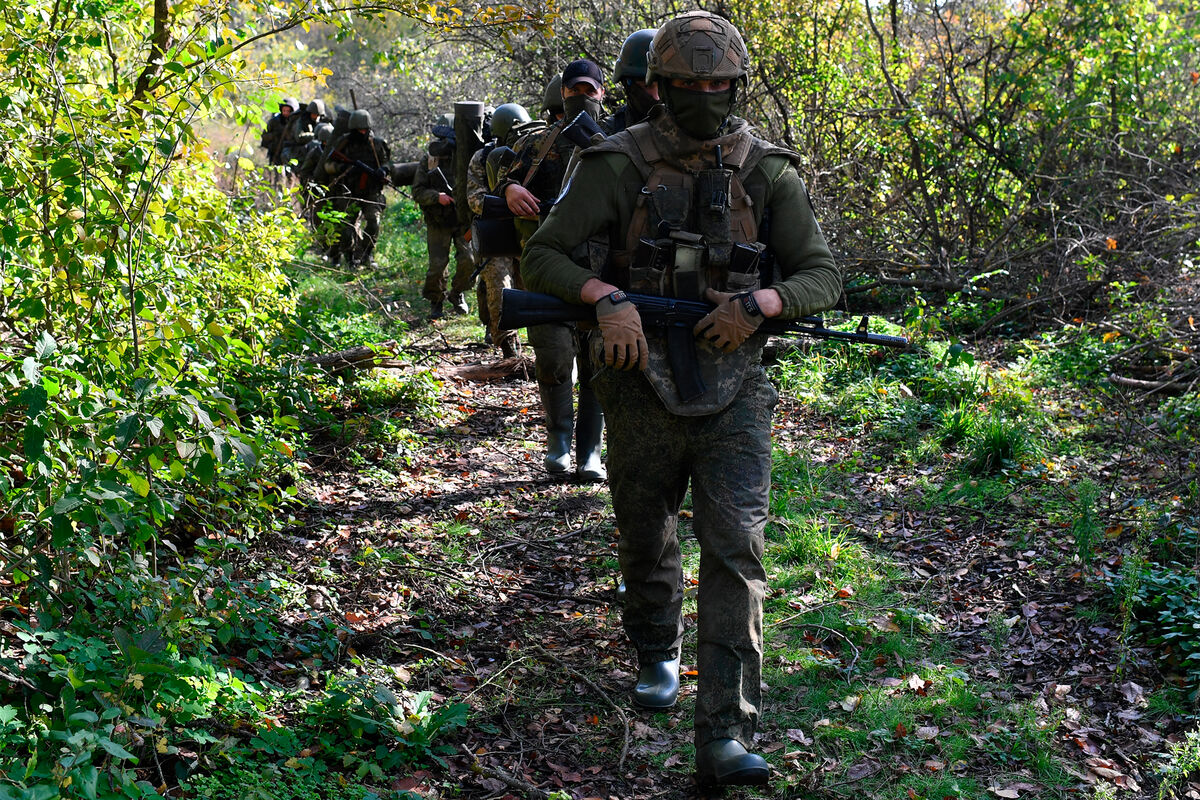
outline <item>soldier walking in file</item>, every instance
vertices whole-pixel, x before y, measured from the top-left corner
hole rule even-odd
[[[586,481],[600,481],[607,477],[600,452],[605,418],[590,384],[592,367],[575,325],[562,323],[530,326],[527,335],[535,355],[535,374],[545,415],[548,445],[543,463],[548,473],[565,473],[571,468],[571,445],[574,434],[577,478]],[[523,241],[527,241],[559,193],[576,145],[561,133],[566,123],[585,110],[595,121],[603,117],[602,104],[604,90],[600,68],[588,59],[569,62],[558,79],[547,87],[546,107],[553,105],[552,88],[558,82],[562,109],[551,126],[522,138],[517,146],[518,168],[501,178],[496,192],[503,197],[514,215]],[[579,382],[578,411],[573,406],[573,384]]]
[[[383,192],[390,166],[390,147],[383,139],[372,134],[370,113],[363,109],[357,109],[348,116],[348,132],[332,143],[328,153],[323,156],[317,171],[329,176],[334,208],[345,214],[339,239],[331,253],[332,266],[336,267],[341,257],[345,257],[349,268],[368,267],[373,264],[373,250],[378,239],[380,219],[386,204]]]
[[[524,107],[515,103],[506,103],[497,107],[492,114],[490,128],[495,138],[473,154],[468,165],[467,199],[473,215],[482,215],[484,197],[494,192],[497,180],[496,168],[489,168],[489,161],[494,164],[496,159],[491,157],[497,148],[512,147],[520,132],[531,123],[530,115]],[[488,306],[486,317],[491,343],[500,348],[503,356],[509,358],[519,355],[518,332],[500,329],[502,290],[506,288],[522,288],[515,257],[493,255],[484,260],[480,273],[485,289]],[[481,249],[484,244],[476,239]]]
[[[646,83],[647,59],[649,47],[656,31],[652,29],[642,29],[628,36],[624,42],[615,66],[614,77],[623,89],[625,101],[604,123],[605,133],[612,135],[646,119],[651,110],[659,101],[657,83]]]
[[[471,286],[474,270],[474,261],[464,230],[459,223],[453,193],[455,143],[452,127],[444,116],[441,123],[433,127],[435,137],[427,147],[427,153],[422,155],[412,186],[412,198],[421,208],[426,227],[428,267],[421,295],[430,303],[429,319],[440,319],[445,313],[444,302],[449,300],[452,313],[463,314],[469,311],[465,293]],[[447,274],[452,244],[455,252],[455,270],[447,291]]]
[[[627,589],[622,621],[639,659],[633,702],[652,709],[671,707],[678,697],[683,595],[677,519],[690,484],[694,533],[700,545],[697,644],[698,689],[694,723],[698,780],[715,785],[765,784],[771,775],[765,759],[750,752],[761,709],[762,610],[767,578],[762,563],[771,474],[771,418],[777,395],[760,364],[765,335],[756,332],[764,317],[795,318],[832,307],[841,292],[841,279],[797,171],[799,155],[757,138],[745,121],[731,114],[748,77],[749,59],[740,32],[725,19],[697,10],[672,19],[656,32],[649,52],[647,82],[656,84],[663,103],[648,119],[587,150],[553,211],[527,244],[521,267],[527,288],[595,306],[599,330],[592,347],[603,366],[591,381],[609,423],[608,479],[619,532],[619,560]],[[665,331],[646,329],[624,290],[710,301],[716,308],[696,325],[687,346],[670,352]],[[569,257],[591,239],[610,244],[606,261],[588,270]]]
[[[293,98],[285,98],[280,102],[278,112],[272,115],[260,139],[260,144],[267,152],[268,163],[273,166],[279,166],[285,163],[282,157],[286,131],[291,121],[291,117],[298,108],[298,101]]]

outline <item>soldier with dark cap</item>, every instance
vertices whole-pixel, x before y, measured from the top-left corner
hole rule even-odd
[[[421,295],[430,303],[429,319],[440,319],[444,313],[444,303],[448,299],[453,313],[462,314],[468,311],[465,293],[470,288],[474,270],[474,260],[463,228],[459,223],[453,194],[455,143],[452,115],[444,115],[432,129],[434,136],[420,160],[412,186],[412,199],[420,206],[426,226],[428,266]],[[447,274],[452,244],[455,252],[455,271],[447,287]]]
[[[700,546],[697,640],[698,689],[694,722],[697,778],[706,785],[766,784],[771,776],[765,759],[750,752],[761,708],[762,608],[767,585],[762,560],[771,476],[771,417],[777,396],[760,363],[766,336],[756,331],[764,317],[795,318],[832,307],[841,293],[841,279],[798,172],[799,155],[757,138],[745,121],[731,114],[748,75],[749,59],[741,34],[729,21],[698,10],[668,21],[655,34],[648,56],[648,81],[657,84],[663,103],[645,120],[585,151],[560,199],[526,246],[521,270],[527,288],[596,307],[595,359],[604,363],[592,380],[607,420],[609,484],[619,533],[619,560],[627,588],[622,620],[639,658],[633,702],[655,710],[672,706],[678,697],[683,595],[677,519],[690,484],[693,509],[692,528]],[[646,328],[625,291],[708,300],[715,308],[695,326],[687,342],[669,345],[667,331]],[[586,268],[570,257],[590,241],[602,245],[608,256]]]
[[[372,133],[370,113],[358,108],[349,115],[347,132],[335,141],[322,157],[317,170],[329,178],[334,207],[345,214],[339,239],[331,250],[331,259],[335,268],[343,255],[351,269],[372,264],[373,252],[379,233],[379,222],[386,204],[383,192],[390,166],[390,148],[386,141]]]
[[[571,444],[574,437],[576,477],[586,482],[602,481],[606,475],[601,454],[604,417],[589,382],[592,369],[579,332],[572,324],[548,324],[529,327],[527,337],[535,355],[535,370],[547,428],[547,451],[542,464],[552,474],[566,473],[571,468]],[[561,74],[560,92],[562,109],[551,126],[522,138],[516,147],[518,169],[504,176],[496,190],[516,217],[523,243],[537,228],[539,218],[559,194],[575,145],[562,132],[565,124],[585,110],[597,121],[602,117],[603,79],[598,65],[585,59],[568,63]],[[578,410],[573,402],[573,384],[579,380]],[[553,101],[547,86],[546,107]]]
[[[610,135],[621,131],[632,125],[645,120],[653,106],[659,102],[657,83],[646,83],[647,54],[655,33],[655,29],[642,29],[628,36],[624,42],[614,69],[614,77],[623,89],[625,101],[603,124],[606,133]]]

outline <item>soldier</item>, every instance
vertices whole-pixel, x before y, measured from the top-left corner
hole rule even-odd
[[[764,759],[746,750],[752,743],[761,707],[762,605],[767,581],[762,561],[771,472],[771,413],[778,397],[760,364],[765,335],[755,333],[763,317],[794,318],[832,307],[841,292],[841,279],[797,171],[799,155],[757,138],[745,121],[731,114],[750,62],[741,35],[726,19],[696,10],[669,21],[656,32],[648,56],[648,82],[656,84],[664,104],[642,122],[587,150],[553,211],[527,244],[521,267],[527,288],[595,306],[598,324],[593,355],[604,363],[592,380],[609,424],[609,481],[619,534],[619,560],[627,589],[622,621],[638,655],[639,673],[632,700],[643,707],[666,708],[677,702],[683,621],[680,552],[676,528],[679,510],[690,482],[694,532],[701,548],[697,632],[698,690],[694,720],[697,776],[704,785],[766,784],[770,772]],[[694,328],[690,346],[668,352],[666,331],[647,329],[623,290],[708,299],[716,308]],[[602,264],[582,268],[569,257],[581,245],[597,239],[611,246]],[[774,266],[759,275],[759,254],[766,249]],[[677,388],[702,375],[699,395]]]
[[[298,102],[293,98],[285,98],[280,102],[278,112],[272,115],[261,137],[260,145],[267,150],[268,163],[272,165],[280,165],[285,163],[282,159],[282,149],[284,142],[284,136],[292,115],[299,107]]]
[[[459,224],[453,194],[453,166],[455,150],[453,128],[445,123],[445,114],[441,122],[433,127],[435,137],[420,160],[412,186],[412,197],[421,208],[426,226],[428,258],[428,267],[421,295],[430,302],[430,319],[440,319],[444,313],[444,300],[449,299],[452,313],[463,314],[469,310],[464,293],[471,285],[474,269],[473,257],[465,236],[465,231]],[[455,271],[447,293],[447,273],[452,242],[455,250]]]
[[[491,131],[495,138],[473,154],[468,166],[468,203],[475,216],[482,214],[484,196],[495,190],[494,172],[489,179],[488,160],[497,145],[511,147],[515,142],[520,131],[531,122],[529,112],[517,103],[505,103],[496,108],[491,117]],[[500,347],[504,358],[510,358],[519,354],[518,332],[499,329],[502,293],[503,288],[523,288],[512,257],[491,256],[483,263],[481,273],[488,305],[486,317],[491,343]]]
[[[307,106],[303,113],[292,115],[289,127],[290,131],[289,139],[292,147],[291,158],[295,159],[298,165],[302,165],[309,144],[316,140],[316,129],[319,124],[332,122],[326,115],[324,100],[314,99]]]
[[[319,203],[324,196],[324,188],[323,181],[318,180],[317,168],[332,138],[333,126],[330,122],[322,122],[316,126],[314,138],[306,143],[298,156],[299,167],[296,172],[301,186],[300,193],[304,208],[304,216],[316,232],[320,223],[316,211]],[[328,250],[321,238],[317,237],[316,242],[324,250]]]
[[[335,268],[344,255],[349,267],[373,265],[373,250],[378,238],[380,218],[386,204],[382,191],[390,168],[390,148],[383,139],[372,134],[370,113],[363,109],[357,109],[348,116],[348,132],[335,141],[319,163],[317,171],[329,177],[334,208],[345,214],[339,240],[332,250],[332,263]]]
[[[606,474],[601,454],[603,414],[590,385],[591,365],[576,326],[567,324],[548,324],[529,327],[527,336],[535,355],[535,374],[544,410],[548,445],[542,464],[549,473],[560,474],[570,470],[572,434],[576,449],[575,473],[580,480],[591,482],[604,480]],[[600,68],[589,60],[576,60],[565,66],[560,79],[561,112],[554,113],[550,93],[555,81],[548,85],[545,105],[555,121],[551,126],[523,137],[517,145],[518,165],[498,183],[497,191],[517,218],[523,244],[537,228],[539,218],[559,194],[575,145],[560,133],[566,123],[585,110],[596,120],[601,119],[604,90]],[[572,388],[576,377],[580,383],[578,409],[574,409]]]
[[[612,135],[646,119],[652,107],[659,102],[657,84],[646,82],[647,54],[655,29],[642,29],[628,36],[624,42],[614,69],[614,77],[624,90],[625,103],[608,119],[604,121],[605,133]]]

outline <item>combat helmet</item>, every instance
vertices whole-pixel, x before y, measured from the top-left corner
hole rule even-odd
[[[315,99],[309,103],[307,107],[307,112],[310,114],[317,114],[325,117],[326,109],[324,101],[320,99]]]
[[[365,109],[357,109],[351,112],[348,122],[348,126],[351,131],[371,128],[371,119],[369,111]]]
[[[703,11],[691,11],[666,22],[654,35],[647,54],[647,83],[664,79],[697,79],[747,81],[749,65],[747,49],[740,33],[732,23],[711,13]]]
[[[562,83],[562,78],[561,73],[557,73],[551,79],[546,86],[544,94],[543,105],[543,110],[548,111],[554,114],[562,113],[564,110],[561,87]]]
[[[328,145],[333,135],[334,129],[334,125],[330,123],[324,122],[316,126],[315,133],[317,140],[322,145]]]
[[[491,131],[498,140],[503,143],[514,125],[531,122],[531,118],[528,112],[522,105],[515,103],[506,103],[497,107],[491,117]]]
[[[296,98],[292,97],[286,97],[280,101],[279,106],[282,111],[282,106],[289,106],[292,110],[291,114],[301,111],[302,107]]]
[[[634,32],[628,36],[623,44],[614,68],[614,78],[619,82],[645,80],[648,63],[648,51],[656,32],[656,29],[643,29]]]

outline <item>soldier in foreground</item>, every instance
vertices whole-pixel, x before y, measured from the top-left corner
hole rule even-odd
[[[755,137],[746,121],[731,115],[750,63],[741,35],[728,21],[706,12],[690,12],[670,21],[657,31],[649,51],[647,82],[655,84],[664,103],[649,119],[586,151],[557,205],[527,244],[521,267],[527,288],[594,305],[599,329],[593,352],[604,365],[591,380],[609,425],[609,482],[620,536],[619,559],[627,590],[622,621],[638,655],[639,673],[632,699],[645,708],[668,708],[677,701],[683,624],[680,552],[676,528],[679,510],[690,483],[693,501],[693,528],[701,549],[697,651],[699,681],[694,724],[698,780],[706,785],[766,784],[770,776],[766,761],[750,751],[761,708],[762,606],[767,581],[762,561],[771,472],[771,414],[778,397],[760,364],[765,335],[755,333],[764,317],[794,318],[832,307],[841,292],[841,279],[796,169],[799,156]],[[623,290],[708,300],[717,305],[672,354],[664,331],[644,328]],[[588,270],[569,257],[591,238],[611,245],[607,261]],[[759,272],[763,246],[774,256],[774,269]],[[700,395],[679,388],[700,376]]]
[[[432,127],[435,135],[422,156],[412,186],[412,199],[420,206],[426,226],[428,267],[421,295],[430,303],[429,319],[440,319],[444,313],[444,301],[449,300],[452,313],[463,314],[469,310],[464,293],[470,287],[474,269],[473,258],[463,230],[458,221],[453,193],[455,142],[453,138],[452,118],[445,114],[439,124]],[[455,252],[455,270],[447,291],[447,273],[452,244]]]
[[[351,269],[357,266],[370,267],[373,263],[373,250],[378,239],[380,219],[386,204],[383,192],[390,164],[390,147],[382,138],[372,135],[370,114],[367,110],[357,109],[348,116],[348,132],[333,142],[328,153],[323,156],[317,170],[330,178],[329,184],[334,207],[345,214],[338,243],[331,250],[332,264],[335,268],[343,255]]]
[[[548,447],[542,464],[553,475],[570,470],[572,436],[576,446],[575,472],[580,481],[602,481],[606,475],[600,452],[604,421],[601,409],[589,384],[591,369],[574,324],[531,325],[527,336],[535,354],[535,373],[546,419]],[[599,66],[588,60],[576,60],[565,66],[560,80],[561,112],[552,111],[554,80],[548,85],[545,104],[555,120],[549,127],[525,137],[517,144],[520,168],[501,178],[496,189],[518,220],[518,229],[524,243],[537,227],[540,216],[558,196],[575,146],[562,132],[564,125],[585,110],[596,120],[601,119],[604,90]],[[578,412],[573,405],[573,386],[577,378],[579,385]]]

